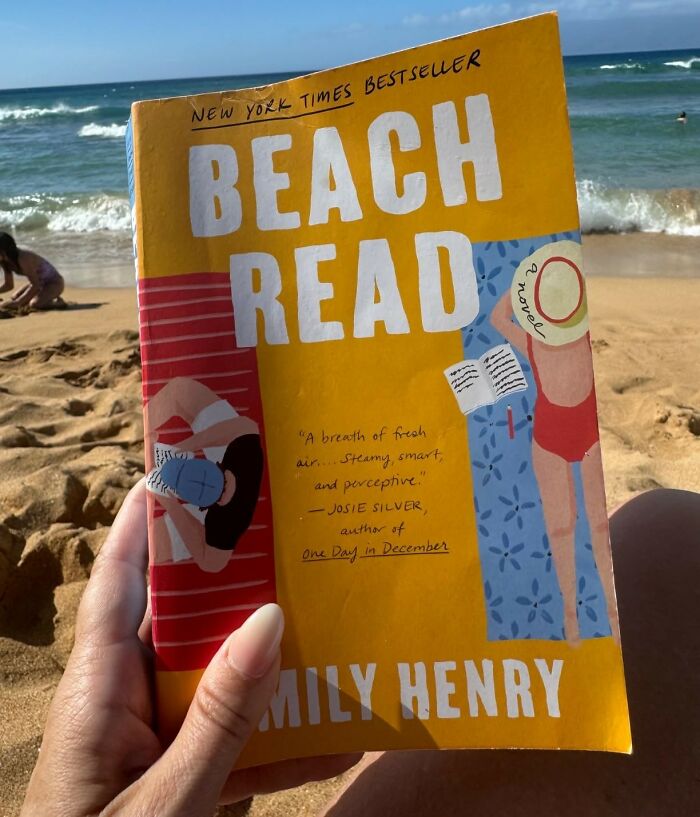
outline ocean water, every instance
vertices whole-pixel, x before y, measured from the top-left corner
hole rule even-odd
[[[565,70],[575,156],[580,215],[583,232],[663,232],[679,235],[700,235],[700,46],[697,50],[565,57]],[[287,78],[294,74],[269,74],[0,91],[0,229],[12,229],[18,240],[63,246],[95,262],[123,261],[128,257],[130,223],[124,145],[126,123],[132,101],[260,85]],[[674,121],[681,109],[689,115],[686,125]]]
[[[655,52],[570,57],[565,59],[565,72],[575,159],[580,216],[583,232],[618,232],[639,231],[700,236],[700,52],[700,48],[693,51]],[[685,124],[675,121],[680,111],[685,111],[689,118]]]

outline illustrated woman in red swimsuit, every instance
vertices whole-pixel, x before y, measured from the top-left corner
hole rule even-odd
[[[593,552],[603,588],[613,638],[619,640],[605,501],[589,333],[561,345],[552,345],[532,335],[512,320],[514,314],[511,292],[509,289],[497,303],[491,314],[491,324],[530,361],[537,391],[534,415],[532,461],[541,496],[545,523],[563,601],[565,637],[572,644],[579,643],[575,554],[575,531],[577,514],[573,464],[580,461],[585,507],[590,528]],[[535,321],[529,320],[534,332]]]

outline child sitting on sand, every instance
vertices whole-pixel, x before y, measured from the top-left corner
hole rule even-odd
[[[18,248],[13,237],[7,233],[0,231],[0,268],[4,273],[4,282],[0,287],[0,293],[11,291],[14,287],[13,274],[23,275],[28,279],[28,283],[18,289],[12,296],[6,307],[17,308],[28,306],[35,309],[46,309],[66,306],[61,296],[65,284],[63,278],[49,262],[32,251]]]

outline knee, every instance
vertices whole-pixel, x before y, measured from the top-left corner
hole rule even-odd
[[[559,507],[555,509],[551,509],[547,517],[547,524],[549,536],[553,538],[573,536],[576,528],[576,512],[575,508]]]
[[[615,539],[625,542],[632,536],[644,542],[661,537],[670,541],[690,540],[697,545],[700,531],[700,494],[689,491],[673,489],[656,489],[637,496],[616,510],[610,520],[611,531],[615,531]]]
[[[183,376],[176,376],[169,381],[164,388],[174,391],[182,391],[186,390],[190,383],[190,379]]]
[[[575,530],[575,519],[574,521],[563,523],[552,527],[550,536],[555,539],[558,538],[569,537],[573,535]]]
[[[697,595],[697,590],[691,588],[691,578],[700,572],[700,494],[682,490],[658,489],[641,495],[628,502],[614,513],[610,521],[610,530],[616,574],[619,579],[636,583],[638,596],[644,591],[655,609],[660,608],[660,600],[667,594],[686,599],[691,595]]]
[[[608,519],[604,516],[597,516],[592,519],[589,514],[589,527],[592,534],[605,534],[608,530]]]
[[[700,584],[696,581],[700,571],[700,495],[687,491],[662,489],[640,495],[620,508],[611,518],[611,535],[626,668],[629,681],[630,706],[633,716],[633,730],[642,758],[653,759],[655,770],[669,758],[675,759],[667,767],[670,773],[682,767],[683,757],[678,752],[697,743],[697,675],[689,670],[700,651],[700,630],[697,626],[697,611],[700,607]]]

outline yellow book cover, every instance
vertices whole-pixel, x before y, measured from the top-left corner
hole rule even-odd
[[[471,747],[528,747],[630,751],[630,736],[610,553],[571,145],[556,14],[546,14],[264,87],[134,104],[129,135],[146,428],[152,604],[160,731],[167,737],[179,727],[203,668],[229,633],[262,604],[277,600],[287,620],[278,690],[242,760],[246,766],[290,757],[372,749]]]

